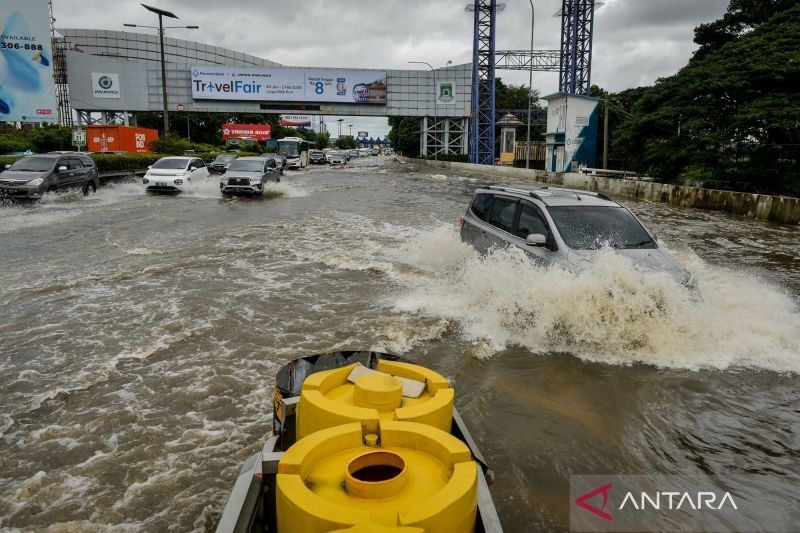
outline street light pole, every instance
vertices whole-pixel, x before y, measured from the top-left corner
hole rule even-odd
[[[352,129],[353,125],[351,124],[347,126],[349,129],[349,136],[352,137]]]
[[[533,89],[532,86],[533,58],[534,19],[535,15],[533,0],[529,0],[531,8],[531,27],[530,46],[529,69],[529,84],[528,105],[526,151],[526,169],[530,169],[531,136],[531,112],[532,104],[531,102]]]
[[[436,135],[436,125],[438,121],[437,106],[438,100],[438,96],[436,93],[436,74],[435,70],[429,63],[421,61],[410,61],[407,63],[414,64],[423,64],[428,66],[431,71],[433,75],[434,103],[434,122],[433,127],[434,139],[438,141],[438,137]],[[438,151],[435,145],[434,147],[434,154],[435,160],[438,160]],[[424,133],[427,135],[427,132]]]
[[[169,118],[166,73],[164,38],[163,17],[161,13],[158,13],[159,23],[160,55],[162,86],[164,133],[165,138],[169,136]]]
[[[171,26],[165,27],[163,24],[163,17],[179,19],[174,13],[144,4],[140,4],[146,9],[158,15],[159,23],[157,27],[132,24],[122,24],[127,27],[138,27],[153,28],[158,30],[160,45],[160,56],[161,70],[162,92],[163,107],[164,137],[169,136],[169,109],[167,87],[164,37],[165,29],[175,28],[198,29],[198,26]]]
[[[341,137],[341,126],[344,119],[340,118],[341,119],[337,119],[338,125],[338,137]]]

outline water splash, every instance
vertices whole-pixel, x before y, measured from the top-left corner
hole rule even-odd
[[[404,256],[410,264],[431,275],[406,279],[409,288],[394,301],[396,311],[446,319],[458,325],[462,336],[480,346],[476,353],[480,358],[513,345],[525,347],[535,353],[568,352],[583,359],[614,364],[649,364],[664,367],[694,369],[707,368],[758,367],[772,370],[800,372],[800,314],[796,303],[783,289],[769,285],[759,279],[708,265],[692,254],[680,258],[698,278],[702,297],[698,300],[664,274],[639,272],[630,261],[610,250],[602,251],[592,269],[576,275],[559,267],[545,268],[531,261],[525,253],[515,247],[496,251],[485,256],[465,252],[455,229],[439,228],[422,234],[406,247],[418,251]]]

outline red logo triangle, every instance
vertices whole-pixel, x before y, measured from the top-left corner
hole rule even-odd
[[[607,484],[602,486],[584,494],[575,499],[575,503],[580,507],[606,520],[610,521],[612,520],[612,516],[604,510],[608,504],[609,498],[609,492],[612,487],[612,483]],[[587,503],[587,501],[599,495],[602,494],[603,498],[602,506],[599,508]]]

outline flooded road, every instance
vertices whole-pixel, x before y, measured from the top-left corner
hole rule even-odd
[[[703,298],[694,302],[660,275],[643,275],[611,254],[582,276],[536,267],[512,249],[481,257],[460,242],[455,224],[481,179],[370,157],[344,169],[316,168],[289,174],[262,199],[221,199],[216,181],[182,196],[146,196],[138,183],[111,184],[87,200],[77,195],[50,196],[37,206],[0,206],[0,527],[28,530],[212,530],[244,458],[258,450],[266,434],[274,372],[290,358],[333,349],[372,349],[400,353],[453,379],[459,409],[497,475],[492,491],[506,531],[563,530],[569,527],[569,474],[704,474],[732,484],[748,475],[763,475],[754,492],[800,496],[800,310],[800,229],[653,204],[628,204],[698,278]]]

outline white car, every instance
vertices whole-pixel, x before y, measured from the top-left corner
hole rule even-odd
[[[348,162],[345,155],[343,152],[332,152],[330,155],[330,161],[331,165],[344,165]]]
[[[199,158],[189,157],[176,157],[161,158],[150,167],[143,178],[143,182],[148,192],[169,192],[174,193],[183,191],[187,186],[191,186],[192,180],[200,180],[209,178],[209,172],[203,160]]]

